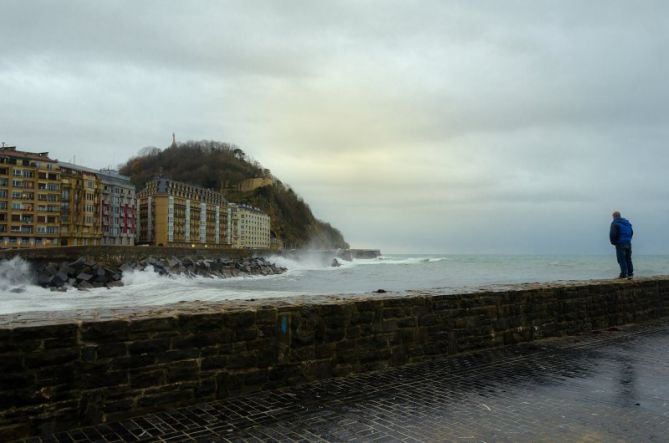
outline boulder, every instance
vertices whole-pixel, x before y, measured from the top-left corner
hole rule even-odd
[[[83,272],[82,272],[76,276],[77,279],[81,281],[90,281],[93,277],[93,275]]]
[[[72,267],[65,263],[64,263],[60,265],[59,270],[61,272],[68,275],[69,276],[73,276],[77,274],[77,270],[73,267]]]
[[[37,280],[37,284],[40,286],[44,287],[48,287],[51,281],[52,275],[46,272],[42,271],[43,272],[38,273]]]
[[[77,289],[84,291],[89,290],[87,289],[93,288],[93,285],[87,281],[82,281],[77,285]]]
[[[349,261],[349,262],[353,260],[352,254],[350,250],[340,250],[337,255],[337,259],[338,258],[345,261]]]
[[[68,266],[74,269],[79,272],[86,266],[85,261],[83,257],[81,257],[76,260],[70,263],[68,263]]]
[[[68,282],[69,278],[67,274],[60,272],[58,272],[50,279],[49,286],[54,287],[61,287],[65,285]]]

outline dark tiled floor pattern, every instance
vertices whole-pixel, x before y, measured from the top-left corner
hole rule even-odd
[[[505,442],[554,441],[605,442],[669,442],[669,320],[581,337],[547,341],[472,354],[347,378],[319,382],[304,386],[255,394],[152,414],[124,421],[69,431],[31,442],[147,441],[320,442],[326,441],[423,442]]]

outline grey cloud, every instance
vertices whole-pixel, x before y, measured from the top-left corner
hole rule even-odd
[[[357,1],[317,2],[304,0],[272,1],[68,1],[5,1],[0,13],[0,139],[27,149],[48,150],[57,157],[99,167],[120,163],[147,145],[167,146],[173,130],[179,139],[216,139],[239,144],[307,199],[318,216],[338,225],[353,243],[406,249],[436,248],[466,251],[515,250],[593,250],[590,236],[615,206],[652,220],[648,225],[658,245],[669,242],[657,219],[666,220],[669,119],[669,89],[665,85],[669,70],[669,6],[658,0],[633,5],[625,1],[510,1],[503,4],[488,1],[450,2]],[[540,236],[544,228],[575,239],[558,243]],[[498,219],[510,226],[504,241],[494,238]],[[584,224],[577,236],[569,223]],[[422,232],[440,232],[438,242]]]

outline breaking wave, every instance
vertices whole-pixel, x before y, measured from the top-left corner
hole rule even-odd
[[[0,291],[5,292],[19,293],[25,291],[26,287],[30,286],[34,284],[34,271],[30,263],[24,260],[20,256],[16,256],[10,260],[0,260]]]

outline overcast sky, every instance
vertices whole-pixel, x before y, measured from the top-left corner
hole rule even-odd
[[[669,253],[669,2],[659,1],[385,1],[54,1],[2,0],[0,19],[0,140],[28,151],[49,151],[52,157],[97,168],[119,165],[145,146],[167,147],[174,131],[179,141],[209,139],[237,144],[305,198],[316,216],[338,227],[353,247],[377,247],[387,252],[591,254],[613,253],[607,237],[611,211],[618,209],[634,223],[636,254]]]

